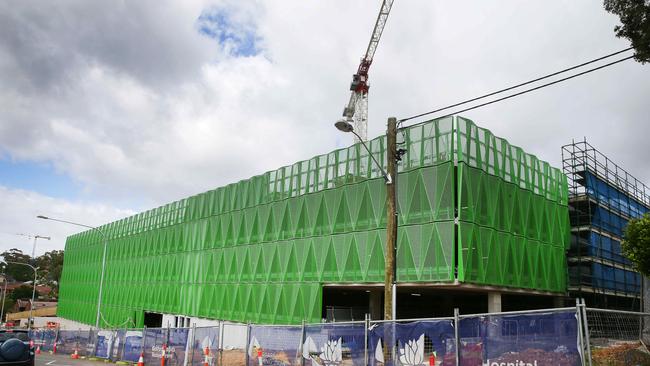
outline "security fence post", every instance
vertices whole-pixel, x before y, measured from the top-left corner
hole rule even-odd
[[[582,313],[582,317],[584,324],[584,334],[586,346],[588,364],[591,366],[592,364],[592,360],[590,343],[589,328],[587,315],[586,310],[586,305],[583,297],[580,300],[580,306]]]
[[[458,366],[460,365],[460,347],[461,345],[459,331],[459,310],[458,308],[454,308],[454,330],[455,336],[454,334],[455,342],[455,358],[456,360],[455,365]]]
[[[190,341],[189,354],[190,352],[189,360],[189,364],[193,366],[194,356],[195,341],[196,333],[196,323],[192,323],[191,334],[192,334],[191,339],[189,336],[188,338]],[[187,356],[186,359],[187,361]]]
[[[248,366],[249,364],[249,360],[250,356],[248,350],[250,342],[251,328],[251,324],[252,323],[248,322],[246,328],[246,342],[244,350],[245,352],[245,365]]]
[[[218,350],[218,364],[219,366],[222,364],[223,344],[224,325],[224,321],[222,319],[219,324],[219,329]]]
[[[141,345],[141,354],[144,356],[145,353],[146,341],[147,328],[146,325],[144,325],[142,330]]]
[[[306,326],[305,328],[306,323],[304,319],[302,320],[301,331],[301,339],[299,349],[300,353],[299,356],[301,360],[301,366],[305,366],[305,359],[303,356],[304,350],[303,348],[306,341]]]
[[[579,299],[576,299],[576,310],[577,320],[580,351],[581,363],[582,365],[586,365],[585,349],[584,344],[583,324],[582,313],[580,310],[580,303]]]
[[[364,324],[365,328],[364,331],[364,365],[368,365],[368,360],[369,362],[368,355],[368,332],[370,324],[369,323],[369,318],[370,318],[368,313],[366,313],[365,316],[365,320]]]

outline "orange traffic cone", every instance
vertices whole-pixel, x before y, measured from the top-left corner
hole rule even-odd
[[[203,366],[210,366],[209,354],[210,352],[208,347],[206,346],[204,349],[204,361]]]
[[[72,359],[79,359],[79,357],[77,349],[76,348],[74,352],[71,356]]]
[[[56,343],[54,343],[53,347],[52,354],[56,354]]]
[[[40,355],[41,353],[40,345],[38,345],[35,351],[36,356],[37,355]]]
[[[263,352],[261,347],[257,349],[257,354],[259,365],[262,366],[263,364]]]
[[[140,355],[139,360],[138,358],[137,366],[144,366],[144,353],[143,351]]]
[[[161,362],[161,366],[165,366],[166,358],[166,344],[163,344],[162,349]]]

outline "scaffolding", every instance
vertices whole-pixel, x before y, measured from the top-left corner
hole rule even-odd
[[[639,217],[650,210],[650,188],[597,150],[585,140],[573,142],[562,147],[562,159],[563,171],[568,178],[569,198],[569,212],[571,224],[571,244],[568,255],[570,294],[592,300],[593,305],[637,310],[640,305],[641,279],[639,273],[635,272],[631,263],[621,252],[621,243],[625,227],[630,219]]]

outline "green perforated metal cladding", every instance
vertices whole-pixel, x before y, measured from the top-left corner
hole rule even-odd
[[[322,283],[383,283],[385,239],[385,183],[364,148],[357,144],[104,225],[100,228],[109,238],[102,311],[104,327],[130,321],[137,326],[143,325],[143,310],[229,320],[282,324],[321,319]],[[565,253],[569,236],[566,177],[558,170],[463,118],[451,117],[401,129],[399,141],[407,153],[399,165],[398,194],[398,282],[460,282],[560,292],[566,291]],[[86,323],[94,324],[101,266],[102,236],[92,229],[67,238],[57,315]],[[367,142],[370,150],[385,165],[385,136]]]

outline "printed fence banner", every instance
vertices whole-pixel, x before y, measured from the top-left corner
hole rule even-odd
[[[252,325],[250,331],[250,339],[248,348],[249,362],[249,366],[266,365],[298,366],[302,365],[302,354],[301,350],[302,334],[302,327],[298,326],[260,326]]]
[[[368,365],[374,365],[408,366],[421,365],[436,365],[455,366],[455,333],[453,320],[424,320],[411,322],[381,322],[373,323],[370,327],[368,337]]]
[[[144,331],[145,336],[144,359],[145,365],[160,364],[163,353],[163,345],[166,345],[167,337],[167,329],[161,328],[149,328]],[[166,349],[165,352],[166,355]]]
[[[73,354],[76,349],[78,353],[79,345],[79,331],[65,330],[60,330],[58,335],[57,348],[57,353],[68,354]],[[83,340],[81,344],[84,349],[86,340]]]
[[[518,315],[506,315],[508,314],[468,317],[461,317],[459,327],[461,347],[460,352],[460,366],[467,366],[559,366],[582,366],[579,348],[578,320],[575,310],[563,311]]]
[[[302,346],[302,355],[305,360],[305,366],[328,365],[365,365],[365,323],[333,323],[331,324],[310,325],[305,327],[305,340]]]
[[[176,366],[183,365],[185,360],[188,343],[189,328],[170,328],[169,331],[166,354],[166,366]]]
[[[40,341],[41,351],[52,351],[54,347],[56,341],[57,331],[55,330],[41,330],[40,333]]]
[[[219,327],[202,327],[198,328],[194,328],[193,330],[190,360],[187,361],[193,365],[202,365],[206,364],[209,366],[215,366],[217,363],[217,358],[219,350]]]
[[[92,335],[90,330],[77,330],[76,333],[76,338],[78,350],[78,354],[81,356],[92,356],[92,348],[89,352],[87,346]]]
[[[96,347],[95,356],[101,358],[109,358],[109,356],[111,349],[114,337],[113,331],[107,331],[103,330],[97,332],[96,342]]]
[[[143,351],[142,344],[142,331],[136,330],[119,330],[116,337],[120,340],[119,345],[119,356],[115,359],[137,363],[140,355]]]

